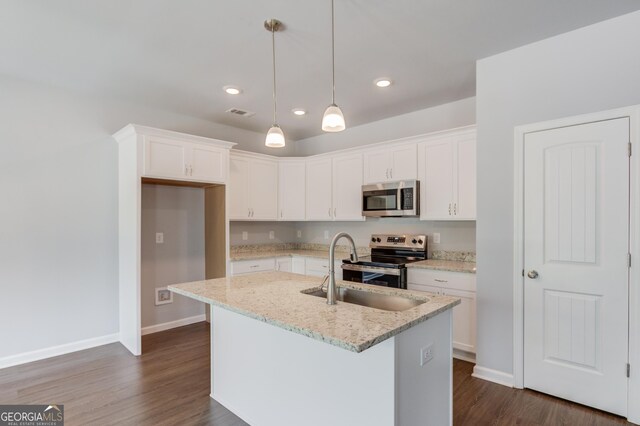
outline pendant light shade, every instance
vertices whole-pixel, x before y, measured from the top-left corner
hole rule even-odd
[[[340,108],[335,104],[335,43],[334,39],[335,37],[334,0],[331,0],[331,16],[332,30],[331,34],[332,46],[332,103],[324,112],[321,129],[326,132],[337,132],[345,130],[346,126],[344,116]]]
[[[322,125],[322,130],[326,132],[337,132],[345,130],[346,127],[345,124],[344,116],[340,108],[336,105],[332,103],[325,111],[323,116]]]
[[[269,130],[266,137],[265,144],[267,147],[276,148],[280,148],[285,146],[285,139],[284,134],[281,128],[275,123]]]
[[[276,85],[276,67],[275,44],[275,32],[281,30],[282,30],[282,23],[275,19],[265,20],[264,25],[265,29],[272,33],[272,53],[273,75],[273,125],[268,131],[265,141],[265,146],[272,148],[280,148],[285,146],[285,138],[284,133],[277,123],[277,108]]]

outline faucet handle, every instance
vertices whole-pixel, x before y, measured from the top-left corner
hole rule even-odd
[[[353,263],[358,261],[358,257],[356,252],[352,251],[350,254],[350,261]]]

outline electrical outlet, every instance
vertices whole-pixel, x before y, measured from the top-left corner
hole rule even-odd
[[[420,366],[425,366],[423,365],[427,363],[433,359],[433,344],[429,344],[428,346],[422,348],[420,352]]]
[[[330,231],[326,230],[324,232],[324,239],[329,239],[329,232]]]
[[[272,240],[275,238],[275,234],[274,231],[269,231],[269,239]]]
[[[156,244],[163,244],[164,240],[164,234],[160,232],[161,233],[156,233]]]
[[[243,231],[242,234],[242,240],[244,241],[248,240],[248,233],[247,231]]]
[[[301,230],[297,230],[297,238],[301,238],[302,236],[302,232]]]
[[[440,233],[434,233],[433,236],[433,243],[438,244],[439,244],[441,240],[440,237]]]

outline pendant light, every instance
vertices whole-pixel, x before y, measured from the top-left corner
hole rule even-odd
[[[285,146],[285,137],[283,132],[277,123],[277,109],[276,86],[276,67],[275,44],[275,32],[282,29],[282,23],[275,19],[265,20],[264,25],[265,29],[271,32],[272,36],[272,51],[273,73],[273,124],[266,135],[265,144],[267,147],[276,148],[280,148]]]
[[[331,6],[332,38],[332,103],[324,112],[322,123],[322,130],[326,132],[337,132],[345,130],[346,126],[344,116],[340,108],[335,104],[335,43],[334,39],[335,35],[334,12],[334,0],[331,0]]]

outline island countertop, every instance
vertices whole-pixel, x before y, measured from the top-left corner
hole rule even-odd
[[[252,274],[171,285],[167,288],[175,293],[230,310],[254,319],[355,352],[361,352],[407,329],[459,304],[461,300],[455,297],[426,294],[422,292],[389,288],[343,281],[337,281],[338,287],[345,287],[383,294],[396,295],[419,300],[427,302],[405,311],[393,312],[341,302],[334,305],[327,305],[325,299],[301,293],[301,291],[319,287],[323,278],[283,272],[264,272]]]

